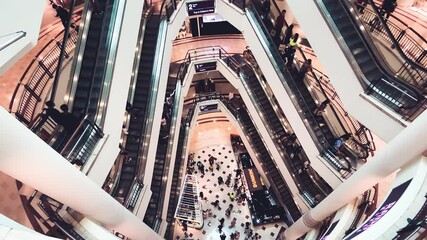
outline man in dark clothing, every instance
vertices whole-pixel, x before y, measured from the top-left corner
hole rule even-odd
[[[224,225],[225,218],[224,220],[224,218],[220,218],[222,219],[219,219],[220,225]]]
[[[395,9],[397,5],[397,0],[384,0],[382,5],[381,6],[380,13],[383,17],[386,22],[393,11],[394,12]]]
[[[276,18],[275,24],[275,28],[277,34],[278,33],[280,34],[285,22],[285,16],[286,10],[282,10],[280,15]]]
[[[55,106],[54,102],[49,100],[44,104],[48,107],[46,109],[45,107],[46,116],[51,118],[58,124],[62,125],[61,120],[61,114],[55,107]]]
[[[293,66],[293,62],[296,51],[296,49],[292,47],[286,47],[284,51],[283,50],[282,58],[285,63],[286,61],[286,67],[290,68],[291,67]]]
[[[59,17],[60,18],[62,23],[64,27],[65,28],[69,27],[68,26],[70,15],[68,11],[62,7],[55,4],[52,4],[52,8],[56,10],[56,14],[57,13],[55,17]]]
[[[289,45],[290,39],[291,38],[293,34],[293,30],[294,26],[292,23],[291,25],[289,25],[287,29],[286,28],[285,33],[282,43],[286,45]]]
[[[285,20],[285,16],[286,10],[282,10],[281,14],[276,18],[275,23],[274,30],[275,28],[274,40],[277,46],[280,44],[280,38],[283,26],[284,26]]]
[[[72,134],[77,128],[80,122],[78,118],[68,111],[68,107],[66,104],[62,104],[60,107],[61,111],[62,109],[61,117],[61,121],[64,128],[69,134]]]

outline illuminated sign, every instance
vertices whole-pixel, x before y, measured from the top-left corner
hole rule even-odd
[[[209,62],[205,63],[195,64],[195,70],[197,73],[202,72],[211,71],[216,70],[217,65],[215,60],[215,62]]]
[[[259,190],[263,190],[263,184],[262,184],[257,171],[256,168],[246,168],[248,169],[244,169],[244,173],[246,180],[248,183],[248,185],[250,192],[258,191]]]
[[[394,188],[393,189],[390,193],[386,199],[371,218],[366,222],[358,229],[346,238],[344,240],[348,240],[352,239],[362,233],[366,230],[368,229],[376,223],[393,207],[403,194],[409,185],[412,180],[411,178],[410,180],[409,180]]]
[[[189,16],[199,15],[211,13],[214,13],[215,7],[215,2],[214,0],[210,0],[208,1],[198,1],[187,3],[187,11]]]

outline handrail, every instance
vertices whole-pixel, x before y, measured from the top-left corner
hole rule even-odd
[[[4,43],[3,42],[0,46],[0,51],[1,51],[7,47],[18,41],[22,38],[26,36],[26,32],[25,32],[21,30],[11,34],[7,34],[7,36],[9,35],[16,34],[20,34],[18,35]],[[6,36],[1,36],[4,37]]]
[[[406,34],[406,30],[401,29],[390,20],[386,21],[380,14],[378,7],[370,0],[370,4],[373,10],[365,9],[364,14],[359,17],[369,26],[366,27],[370,28],[371,32],[375,30],[379,32],[379,36],[392,43],[391,47],[396,49],[400,57],[404,60],[401,68],[397,74],[411,84],[423,91],[427,91],[427,71],[426,66],[421,65],[421,61],[424,59],[423,55],[425,51],[420,44],[419,44],[408,34]],[[399,73],[402,71],[406,71],[409,74]],[[404,42],[405,46],[401,46],[400,42]],[[396,20],[401,21],[394,16],[392,17]],[[409,29],[407,25],[402,22],[407,29]],[[391,29],[392,27],[395,33],[394,35]],[[425,62],[427,65],[427,57]]]
[[[370,39],[371,37],[365,32],[358,30],[358,27],[355,27],[358,35],[361,38],[364,45],[367,49],[369,54],[375,62],[376,66],[383,76],[393,83],[393,85],[403,86],[405,89],[404,94],[410,92],[417,99],[416,103],[409,102],[409,99],[406,99],[409,108],[419,108],[422,101],[423,97],[419,89],[405,81],[392,75],[389,71],[387,67],[385,67],[384,59],[380,57],[379,50],[375,47]],[[316,3],[323,15],[331,30],[335,32],[335,36],[339,42],[349,61],[361,74],[361,70],[353,55],[348,48],[344,40],[342,39],[335,22],[331,18],[329,11],[323,1],[317,0]],[[404,118],[406,113],[399,107],[392,104],[395,103],[382,93],[374,94],[373,95],[377,100],[384,103],[388,107],[399,114]],[[349,9],[350,2],[344,1],[338,3],[353,25],[361,26],[362,24],[352,16],[353,14]],[[372,81],[377,79],[368,79],[362,74],[361,82],[367,94],[372,94]],[[403,93],[401,90],[399,93]]]
[[[106,56],[104,60],[100,65],[105,66],[102,73],[102,83],[101,90],[99,93],[99,98],[97,104],[94,121],[98,125],[103,127],[106,115],[107,107],[105,102],[108,101],[114,69],[115,64],[113,62],[117,61],[117,52],[119,39],[118,35],[120,34],[124,16],[125,14],[125,9],[126,5],[125,2],[119,1],[111,7],[113,7],[111,14],[112,16],[109,21],[110,25],[108,31],[106,35],[106,46],[99,44],[98,51],[101,51],[101,46],[105,47]],[[97,78],[95,73],[91,83],[90,93],[92,93],[93,82]],[[92,98],[90,94],[89,96],[86,111],[86,113],[88,109]],[[99,57],[96,58],[95,69],[99,64]]]
[[[321,81],[322,77],[320,79],[318,78],[316,73],[315,72],[315,68],[312,68],[310,71],[311,74],[307,74],[307,76],[312,76],[315,81],[318,85],[325,99],[333,100],[327,95],[325,90]],[[337,112],[333,104],[329,105],[334,115],[340,126],[344,132],[348,132],[341,120],[338,116]],[[302,48],[297,47],[299,48],[297,48],[304,61],[308,60]],[[280,13],[280,9],[276,2],[277,1],[272,1],[274,7],[278,13]],[[285,26],[289,28],[289,23],[285,20]],[[338,95],[334,94],[335,98],[339,98]],[[322,73],[320,71],[318,72],[322,75],[328,77]],[[342,104],[338,106],[342,108],[344,109],[342,105]],[[330,86],[328,83],[326,86]],[[353,125],[353,121],[349,121],[352,123]],[[354,127],[356,128],[354,129],[360,129],[358,128]],[[346,110],[345,113],[347,113]],[[326,116],[325,119],[327,119]]]
[[[396,48],[399,53],[399,54],[405,61],[410,63],[411,66],[425,72],[427,71],[426,67],[419,64],[418,62],[414,61],[406,56],[397,40],[392,33],[385,20],[381,17],[377,18],[379,19],[382,25],[389,36],[390,37],[389,41],[390,40]],[[417,32],[411,28],[405,23],[404,23],[399,19],[396,17],[392,15],[392,17],[396,20],[397,20],[403,24],[408,28],[406,29],[410,29],[419,37],[423,40],[425,44],[427,44],[427,40],[421,35]],[[381,16],[378,8],[374,2],[373,0],[368,0],[369,5],[370,4],[374,11],[377,16]]]
[[[240,112],[239,114],[240,109],[244,109],[245,112],[247,112],[246,106],[244,104],[240,97],[239,99],[235,97],[231,100],[235,103],[240,105],[241,107],[236,106],[232,106],[230,100],[226,101],[224,101],[228,99],[222,99],[222,101],[226,107],[229,112],[234,116],[236,120],[240,122],[240,116],[239,118]],[[292,225],[292,223],[297,220],[292,218],[298,216],[293,216],[290,212],[288,208],[281,198],[278,198],[279,201],[283,206],[286,213],[286,217],[285,221],[288,225]],[[290,191],[289,187],[286,182],[285,180],[284,182],[284,186],[291,194],[289,197],[298,209],[300,211],[299,207],[298,206],[293,198],[292,191]],[[279,191],[276,185],[277,184],[271,184],[272,187],[276,193],[279,193]],[[246,139],[248,140],[250,145],[255,149],[252,142],[252,139]],[[282,177],[280,171],[278,172],[280,176],[281,177]],[[252,117],[248,114],[249,118],[251,118]],[[243,129],[244,132],[246,132],[246,129]],[[235,107],[238,109],[231,109]],[[300,195],[301,191],[299,191]],[[269,180],[272,181],[272,179]]]
[[[129,93],[127,101],[131,103],[132,103],[135,95],[135,92],[140,62],[140,58],[144,41],[145,32],[148,19],[152,16],[154,9],[152,6],[145,11],[144,10],[140,25],[141,25],[141,27],[138,36],[138,40],[136,48],[138,49],[135,53],[134,58],[133,69],[132,73],[133,73],[129,87]]]
[[[363,215],[366,211],[369,205],[369,200],[371,192],[371,191],[369,188],[368,190],[364,192],[361,198],[361,200],[357,208],[359,208],[358,209],[353,219],[353,220],[348,228],[345,232],[346,235],[350,233],[356,229],[358,224],[362,218]]]
[[[137,202],[137,201],[141,193],[144,186],[143,182],[136,176],[135,176],[132,182],[130,190],[125,198],[124,203],[123,205],[132,212],[135,207]]]
[[[65,157],[66,159],[72,163],[78,161],[81,168],[86,164],[100,139],[103,138],[104,134],[100,128],[100,127],[86,116],[81,122],[61,151],[61,155]]]
[[[27,124],[28,124],[32,121],[37,105],[41,100],[41,96],[48,82],[53,76],[53,71],[57,63],[56,59],[58,56],[57,54],[61,44],[57,38],[63,35],[63,31],[61,31],[43,47],[39,51],[32,60],[20,78],[12,95],[9,105],[9,112],[17,115],[18,119]],[[67,49],[66,56],[69,56],[75,46],[76,37],[77,33],[73,30],[70,34],[71,41],[67,41]],[[14,112],[14,104],[21,86],[22,84],[27,88],[23,90],[20,101],[18,104],[16,112]],[[54,41],[56,43],[46,54],[45,51]],[[32,68],[33,70],[31,75],[28,79],[27,76]],[[33,68],[37,60],[38,66],[34,69]],[[43,58],[39,59],[42,54],[44,54]],[[23,82],[27,80],[25,84]]]
[[[342,103],[340,98],[339,98],[338,94],[333,87],[329,83],[330,81],[327,75],[325,75],[318,70],[314,68],[312,69],[317,72],[323,75],[319,78],[319,82],[314,82],[316,87],[316,85],[320,84],[326,88],[325,92],[331,101],[331,102],[346,120],[347,125],[350,129],[354,136],[356,136],[362,144],[368,146],[371,151],[375,150],[375,144],[372,139],[370,141],[369,138],[368,130],[362,125],[347,112]],[[310,77],[307,79],[312,80]]]
[[[168,135],[169,135],[169,139],[165,156],[164,169],[163,174],[167,176],[169,171],[169,166],[172,160],[172,153],[174,142],[174,140],[177,136],[177,129],[179,133],[180,126],[177,126],[179,105],[181,96],[181,89],[182,87],[180,78],[176,83],[175,93],[174,97],[172,113]],[[161,192],[160,193],[159,202],[157,205],[157,209],[156,216],[161,218],[163,210],[164,197],[166,193],[166,186],[162,187],[164,179],[161,183],[160,188]]]
[[[304,105],[309,109],[306,101],[302,94],[299,90],[295,81],[288,71],[284,68],[276,65],[276,63],[281,63],[281,66],[284,66],[283,60],[278,55],[277,49],[272,45],[273,41],[265,26],[262,22],[255,22],[259,17],[257,11],[250,8],[247,12],[247,16],[252,15],[253,20],[253,24],[261,24],[258,29],[263,32],[257,35],[261,38],[265,37],[264,42],[269,45],[263,47],[271,49],[273,48],[277,51],[272,51],[269,56],[270,62],[280,70],[277,72],[282,84],[288,93],[294,93],[297,97],[291,99],[294,105],[297,109],[301,109],[300,104]],[[306,126],[307,129],[311,135],[316,144],[316,147],[321,151],[325,148],[330,147],[330,143],[325,139],[327,139],[323,132],[324,131],[320,131],[320,135],[318,136],[312,131],[312,127]],[[315,117],[311,111],[308,111],[309,116],[312,120],[311,123],[307,120],[306,124],[313,124],[321,129],[320,125]],[[308,116],[303,115],[302,111],[298,111],[303,120]],[[296,91],[291,90],[291,85],[295,90]],[[319,140],[319,136],[323,138],[323,140]],[[277,56],[272,56],[273,54]]]

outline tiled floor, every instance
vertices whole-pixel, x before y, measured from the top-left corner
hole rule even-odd
[[[251,216],[246,201],[239,206],[236,201],[232,202],[228,194],[234,192],[232,185],[228,187],[224,184],[218,185],[218,177],[221,176],[226,181],[228,174],[232,174],[232,182],[234,181],[235,173],[237,166],[236,159],[229,140],[230,131],[235,133],[234,127],[227,123],[210,123],[197,126],[193,133],[194,139],[190,145],[198,147],[195,149],[190,147],[190,151],[195,153],[194,159],[203,163],[205,167],[205,175],[203,176],[197,169],[195,174],[198,178],[198,187],[199,191],[203,191],[206,200],[202,200],[202,209],[212,209],[212,216],[205,218],[203,228],[199,230],[188,227],[188,239],[212,240],[220,239],[220,232],[218,231],[219,219],[224,218],[225,220],[222,232],[228,237],[225,239],[231,239],[230,234],[236,231],[240,233],[240,239],[245,239],[244,228],[246,222],[251,222]],[[262,237],[259,239],[275,239],[279,231],[281,226],[277,224],[270,224],[263,226],[259,226],[252,229]],[[220,163],[220,169],[211,171],[209,169],[209,162],[208,160],[211,155],[217,158],[216,162]],[[186,239],[181,225],[175,224],[174,239]],[[225,216],[225,211],[231,202],[234,207],[229,217]],[[218,199],[220,209],[213,206],[210,203]],[[235,227],[228,228],[233,218],[237,219]],[[202,143],[197,142],[202,140]]]

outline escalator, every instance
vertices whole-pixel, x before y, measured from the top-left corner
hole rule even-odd
[[[289,90],[288,95],[295,95],[297,100],[295,104],[299,104],[296,107],[300,109],[300,114],[306,121],[309,125],[311,130],[314,134],[313,138],[317,144],[319,148],[323,148],[333,143],[335,138],[325,121],[322,117],[316,117],[312,114],[317,107],[314,101],[303,82],[297,84],[294,79],[296,73],[292,74],[283,67],[285,65],[280,54],[275,45],[273,40],[270,36],[270,32],[274,29],[274,25],[269,21],[263,21],[260,16],[261,11],[261,4],[257,1],[253,1],[253,5],[247,8],[247,16],[254,25],[253,27],[259,30],[261,41],[265,41],[266,47],[265,49],[271,57],[269,58],[277,69],[278,74],[283,84],[288,86]],[[302,92],[299,92],[301,88]]]
[[[249,139],[256,152],[258,153],[259,159],[263,164],[264,171],[269,173],[270,178],[270,182],[275,186],[275,193],[279,198],[279,200],[284,206],[287,210],[291,218],[295,221],[301,217],[301,212],[296,204],[293,199],[292,194],[283,178],[275,165],[268,152],[259,134],[247,112],[247,110],[241,107],[235,111],[231,108],[230,111],[237,114],[236,118],[238,119]],[[229,107],[232,107],[228,104],[225,104]]]
[[[304,81],[294,81],[295,85],[293,84],[289,84],[291,90],[298,96],[298,91],[300,94],[305,104],[300,104],[300,108],[302,109],[304,114],[310,123],[318,123],[316,124],[312,124],[311,127],[320,142],[325,139],[331,146],[333,144],[336,138],[331,131],[322,115],[315,115],[314,113],[317,108],[317,106],[313,98],[304,82]],[[296,74],[292,74],[294,79],[295,80],[297,79],[295,75]],[[288,82],[293,80],[289,79]],[[296,87],[298,89],[293,89]],[[306,112],[309,111],[310,113]]]
[[[173,235],[173,229],[174,225],[172,224],[174,220],[174,216],[178,201],[180,190],[179,192],[180,184],[179,186],[180,181],[179,181],[181,165],[182,166],[186,160],[186,156],[183,156],[184,152],[183,153],[184,147],[187,143],[186,138],[188,135],[189,129],[183,121],[183,123],[180,132],[178,142],[174,168],[171,188],[171,192],[169,196],[169,202],[166,222],[168,223],[168,227],[165,234],[165,239],[172,239]]]
[[[252,68],[245,64],[241,68],[241,74],[247,83],[248,87],[252,91],[252,95],[255,99],[256,102],[260,107],[259,111],[261,111],[276,139],[282,139],[288,135],[281,123],[272,105]],[[291,144],[281,143],[287,146],[285,147],[287,154],[284,160],[288,170],[296,176],[296,183],[300,185],[302,190],[309,194],[311,199],[318,195],[323,195],[315,185],[314,181],[305,170],[304,162],[299,155],[302,149],[300,146],[294,144],[294,143]],[[310,200],[309,202],[312,206],[317,203]],[[296,149],[299,149],[298,153]]]
[[[140,57],[133,100],[131,104],[132,108],[130,111],[130,117],[128,130],[128,134],[126,139],[126,143],[124,147],[127,154],[127,158],[123,162],[121,174],[118,186],[113,196],[117,198],[125,198],[127,195],[138,170],[138,160],[143,139],[143,135],[145,128],[147,109],[152,82],[151,75],[153,68],[155,52],[157,42],[159,27],[159,19],[158,15],[152,15],[147,20],[145,27],[145,32]]]
[[[374,97],[395,111],[400,112],[406,109],[411,109],[417,107],[419,103],[423,100],[422,96],[417,89],[410,85],[406,82],[390,74],[383,66],[383,60],[378,59],[377,51],[373,45],[364,35],[357,23],[349,9],[342,2],[338,3],[331,0],[322,0],[323,5],[328,13],[328,17],[334,24],[347,48],[362,72],[369,85],[366,93]]]
[[[163,178],[166,173],[165,168],[167,153],[169,145],[169,134],[172,121],[173,111],[173,105],[178,103],[175,102],[169,105],[167,104],[168,100],[166,98],[163,111],[163,116],[166,121],[165,123],[165,127],[161,127],[159,137],[158,144],[155,161],[152,181],[151,186],[152,195],[145,215],[143,220],[146,224],[154,229],[156,223],[156,219],[160,218],[159,211],[163,202],[161,199],[163,199],[162,192],[163,188],[165,187]],[[176,87],[176,77],[169,77],[166,90],[166,97],[168,98],[174,91]]]
[[[101,96],[102,87],[104,79],[103,75],[106,65],[105,61],[110,47],[108,44],[109,40],[110,21],[113,16],[113,11],[115,0],[97,0],[97,6],[100,10],[100,14],[92,14],[89,23],[84,24],[90,24],[84,48],[84,51],[81,62],[81,67],[74,97],[72,113],[77,116],[84,116],[87,112],[92,121],[97,111],[99,97]]]

